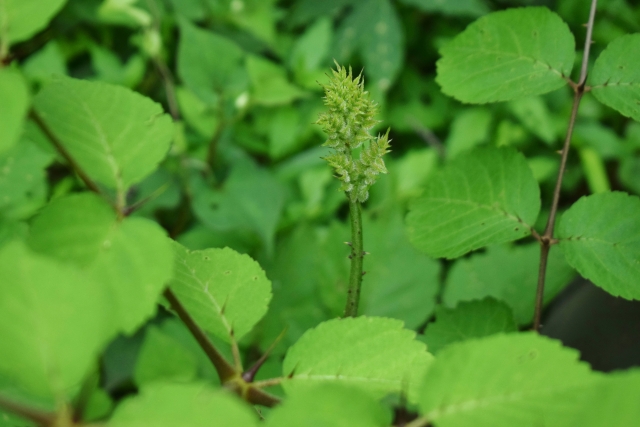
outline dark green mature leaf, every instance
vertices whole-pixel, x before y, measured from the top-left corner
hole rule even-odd
[[[441,307],[436,311],[436,321],[428,325],[422,340],[427,343],[428,350],[434,354],[450,344],[474,338],[480,338],[499,333],[515,332],[517,329],[512,310],[504,303],[491,298],[480,300],[461,302],[453,309]]]
[[[408,392],[409,400],[414,400],[416,388],[419,380],[434,358],[426,350],[424,344],[416,341],[414,332],[404,329],[401,321],[393,319],[360,316],[356,318],[333,319],[322,323],[315,328],[307,331],[288,351],[283,363],[283,374],[288,378],[282,384],[288,394],[294,395],[319,384],[328,383],[351,385],[378,397],[394,392]]]
[[[445,93],[463,102],[474,103],[484,103],[511,100],[530,95],[540,95],[564,86],[573,66],[575,51],[575,40],[568,27],[558,15],[543,7],[528,7],[495,12],[485,16],[472,23],[469,27],[441,49],[442,58],[437,62],[437,80]]]
[[[547,426],[567,426],[582,406],[585,396],[584,389],[592,385],[598,377],[591,373],[587,364],[580,362],[578,352],[562,347],[560,343],[533,333],[500,335],[453,344],[442,351],[427,373],[422,384],[419,401],[420,413],[437,426],[456,427],[538,427],[542,421]]]
[[[391,412],[365,392],[358,389],[337,384],[323,384],[302,391],[291,396],[280,406],[275,409],[269,414],[265,427],[290,427],[311,426],[334,427],[388,427],[391,422]]]
[[[171,277],[173,256],[165,231],[157,224],[144,218],[129,218],[119,222],[113,209],[97,195],[89,193],[81,193],[58,199],[49,204],[33,222],[29,242],[32,249],[81,268],[99,285],[108,288],[115,302],[112,311],[114,329],[132,333],[141,323],[155,312],[157,299]]]
[[[640,299],[640,226],[638,222],[640,215],[640,198],[620,192],[610,192],[597,194],[581,198],[563,214],[558,224],[557,235],[568,262],[584,277],[613,295],[629,299]]]
[[[506,302],[512,309],[518,324],[529,324],[533,317],[535,296],[539,264],[539,246],[536,242],[521,246],[497,246],[488,248],[487,252],[474,255],[456,262],[449,272],[443,296],[444,305],[454,307],[461,301],[484,298],[490,296]],[[552,246],[548,262],[545,289],[545,302],[549,302],[559,291],[571,281],[575,274],[565,260],[561,250]]]
[[[439,13],[450,16],[461,16],[478,17],[489,12],[489,9],[483,0],[457,0],[453,1],[439,0],[401,0],[402,3],[415,6],[421,10],[427,12]]]
[[[144,388],[141,394],[126,400],[117,408],[113,416],[106,425],[110,427],[144,427],[148,426],[161,427],[209,427],[213,425],[217,427],[255,427],[259,425],[255,412],[236,397],[223,390],[214,390],[204,384],[191,383],[182,385],[174,384],[154,384]]]
[[[200,326],[229,343],[233,337],[239,341],[266,313],[271,296],[271,284],[259,264],[246,255],[242,255],[228,248],[196,251],[189,251],[177,242],[173,242],[176,263],[174,276],[170,283],[171,289]]]
[[[179,75],[187,86],[199,97],[209,105],[216,105],[219,97],[227,88],[230,82],[238,72],[244,53],[241,48],[228,38],[209,31],[198,28],[186,20],[180,20],[180,27],[181,36],[178,48],[177,66]]]
[[[36,111],[69,153],[79,165],[91,178],[124,194],[129,186],[141,180],[154,170],[167,153],[173,134],[173,125],[170,117],[163,113],[162,107],[148,98],[123,87],[100,83],[64,78],[47,85],[33,101]]]
[[[640,62],[637,55],[629,53],[640,51],[640,34],[627,34],[610,43],[597,59],[593,68],[589,75],[588,84],[592,86],[592,92],[599,101],[613,108],[625,116],[640,121]]]
[[[601,379],[593,388],[593,395],[576,418],[572,426],[589,427],[597,427],[609,425],[616,426],[634,426],[640,418],[640,407],[637,403],[640,399],[640,372],[637,368],[632,370],[615,372]]]
[[[29,91],[25,81],[21,74],[14,70],[7,68],[0,70],[0,98],[2,101],[0,104],[0,130],[0,154],[13,146],[17,141],[22,129],[23,120],[27,112],[29,105]],[[2,18],[0,17],[0,23]]]
[[[23,243],[15,241],[0,249],[0,311],[6,321],[0,322],[0,376],[4,376],[31,395],[48,399],[53,403],[63,397],[70,397],[94,363],[99,351],[113,335],[113,329],[109,324],[110,297],[101,286],[75,268],[35,254],[30,252]]]
[[[3,0],[0,4],[0,45],[4,43],[10,45],[27,39],[47,26],[49,22],[58,11],[63,7],[67,0],[49,0],[45,1],[37,0]]]
[[[410,239],[417,248],[434,257],[456,258],[468,252],[488,245],[516,240],[529,235],[540,210],[540,194],[538,186],[523,155],[511,148],[487,148],[473,150],[457,157],[431,178],[422,195],[411,204],[407,222]]]

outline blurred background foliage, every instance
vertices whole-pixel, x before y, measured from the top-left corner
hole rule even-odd
[[[192,249],[227,246],[257,258],[274,284],[274,300],[260,328],[242,342],[251,360],[286,331],[275,353],[281,353],[307,329],[342,313],[348,270],[346,200],[324,159],[323,136],[315,122],[323,108],[321,86],[335,61],[365,75],[366,88],[380,106],[380,122],[375,132],[391,127],[392,151],[387,160],[389,172],[374,186],[365,207],[365,276],[361,312],[403,319],[408,327],[422,332],[433,315],[466,300],[491,296],[509,305],[519,326],[525,329],[532,319],[538,256],[536,244],[503,245],[453,262],[434,261],[413,248],[405,235],[403,221],[408,201],[417,195],[434,170],[464,151],[479,145],[512,146],[524,152],[542,189],[543,206],[549,206],[571,105],[571,90],[567,87],[543,96],[485,106],[467,106],[443,95],[434,81],[439,48],[475,19],[491,11],[527,5],[545,5],[559,14],[570,26],[579,47],[583,43],[589,4],[578,0],[106,0],[69,0],[50,26],[35,37],[11,48],[35,92],[58,74],[127,86],[160,102],[176,121],[173,148],[159,169],[129,192],[129,203],[139,202],[133,214],[155,219],[177,240]],[[585,95],[579,113],[561,201],[566,206],[583,195],[617,188],[640,195],[640,126]],[[116,341],[105,354],[106,387],[112,391],[153,375],[216,377],[180,323],[160,313],[153,325],[133,337]],[[0,168],[9,161],[25,163],[12,171],[21,176],[0,176],[2,221],[0,239],[26,232],[25,222],[48,200],[75,191],[83,186],[64,164],[36,146],[23,144],[0,158]],[[640,32],[640,7],[627,0],[600,0],[594,31],[593,59],[609,42],[626,33]],[[568,285],[575,275],[559,253],[550,264],[548,299]],[[153,367],[155,349],[170,354],[176,362]],[[260,374],[269,376],[269,364]]]

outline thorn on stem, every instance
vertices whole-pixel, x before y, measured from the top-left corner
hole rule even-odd
[[[349,246],[352,246],[352,243],[347,241],[346,241],[343,243]]]
[[[370,254],[370,252],[364,251],[362,253],[362,257],[363,257]]]
[[[366,275],[366,273],[368,272],[364,271],[362,272],[362,276]]]

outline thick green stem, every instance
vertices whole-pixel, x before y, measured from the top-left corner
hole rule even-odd
[[[353,200],[349,196],[349,207],[352,236],[351,247],[351,253],[349,257],[351,261],[350,277],[347,297],[347,301],[344,316],[347,317],[355,317],[357,316],[363,273],[363,262],[364,252],[363,247],[362,224],[361,206],[359,202]]]

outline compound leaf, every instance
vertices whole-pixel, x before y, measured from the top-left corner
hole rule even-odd
[[[428,325],[423,340],[427,345],[428,351],[434,354],[443,348],[452,343],[473,338],[479,338],[504,332],[516,332],[517,328],[512,311],[508,305],[491,297],[480,300],[461,302],[453,309],[441,307],[436,311],[436,321]]]
[[[0,376],[5,376],[17,386],[35,397],[45,398],[53,402],[63,396],[69,397],[75,390],[94,362],[101,348],[112,335],[108,322],[109,318],[109,298],[104,289],[73,267],[33,253],[21,242],[15,241],[0,249],[0,310],[5,321],[0,322]]]
[[[640,50],[640,34],[627,34],[611,42],[597,59],[590,74],[588,83],[592,86],[593,95],[602,103],[616,110],[625,116],[640,121],[640,61],[637,55],[628,54]]]
[[[12,147],[16,142],[22,130],[23,120],[28,110],[30,98],[28,88],[24,79],[19,73],[11,69],[7,68],[5,69],[0,69],[0,98],[2,101],[0,104],[0,130],[0,153]]]
[[[640,299],[640,225],[637,220],[640,216],[640,198],[620,192],[607,192],[581,198],[568,209],[561,218],[558,225],[557,234],[568,263],[574,267],[584,277],[613,295],[629,299]]]
[[[129,186],[141,180],[154,170],[167,153],[173,134],[174,128],[170,117],[164,113],[160,105],[145,97],[124,87],[103,83],[64,78],[47,85],[34,99],[35,110],[70,155],[91,178],[124,194]]]
[[[506,302],[511,308],[519,325],[530,323],[533,317],[535,296],[539,263],[539,246],[536,242],[526,245],[509,245],[490,247],[486,252],[475,254],[470,257],[457,261],[450,270],[443,295],[443,301],[446,306],[454,308],[459,301],[479,299],[489,296]],[[545,302],[549,302],[565,286],[571,281],[575,274],[564,258],[561,249],[552,246],[548,261],[545,289]]]
[[[309,426],[340,427],[344,426],[355,427],[388,427],[391,423],[391,415],[389,411],[367,393],[355,388],[337,384],[322,384],[302,391],[287,398],[283,405],[279,406],[270,413],[265,426],[270,427],[290,427]]]
[[[158,297],[171,276],[172,268],[172,253],[164,231],[154,222],[141,218],[129,218],[119,222],[112,208],[97,195],[90,193],[81,193],[58,199],[49,204],[33,222],[29,240],[30,247],[39,252],[80,267],[97,283],[109,289],[116,306],[112,309],[113,323],[118,330],[130,333],[155,312]]]
[[[482,148],[465,152],[449,163],[430,179],[422,195],[411,204],[407,220],[410,239],[415,246],[432,257],[456,258],[468,252],[488,245],[516,240],[529,235],[540,210],[540,192],[534,177],[523,155],[511,148]]]
[[[564,86],[573,66],[575,53],[575,40],[566,23],[556,14],[543,7],[527,7],[495,12],[480,18],[441,49],[442,58],[437,62],[437,82],[441,85],[443,92],[463,102],[472,103],[481,103],[507,101],[526,96],[543,94]]]
[[[229,343],[233,337],[239,341],[266,313],[271,297],[271,284],[259,264],[246,255],[242,255],[228,248],[190,251],[173,241],[174,252],[176,257],[174,276],[170,283],[171,288],[181,302],[201,327]]]
[[[0,40],[0,45],[3,42],[10,45],[28,39],[33,35],[47,26],[49,22],[65,4],[67,0],[49,0],[45,1],[37,0],[3,0],[0,4],[0,39],[7,38],[4,40]]]
[[[147,426],[164,427],[181,427],[187,425],[193,427],[209,427],[213,424],[217,427],[258,427],[257,418],[250,407],[244,404],[236,397],[223,390],[214,390],[203,384],[166,384],[158,383],[143,388],[141,394],[126,400],[117,408],[113,416],[106,425],[110,427],[143,427]]]
[[[408,392],[410,401],[414,398],[418,380],[434,359],[426,350],[424,344],[416,341],[414,332],[403,328],[403,322],[393,319],[361,316],[356,318],[333,319],[322,323],[315,328],[307,331],[288,351],[283,363],[283,373],[288,379],[282,384],[288,394],[295,394],[318,384],[327,383],[348,384],[368,392],[378,398],[392,392]]]
[[[442,350],[424,378],[418,404],[422,415],[439,427],[535,427],[541,425],[566,426],[581,408],[584,397],[583,389],[593,384],[598,377],[591,373],[587,364],[578,361],[579,352],[562,347],[560,343],[533,333],[500,335],[453,344]]]

